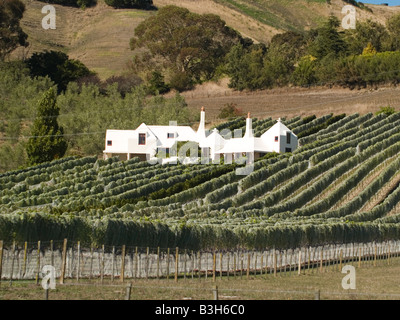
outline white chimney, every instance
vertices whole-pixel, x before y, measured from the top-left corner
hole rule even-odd
[[[252,138],[253,136],[252,121],[250,112],[249,111],[246,121],[246,129],[244,137],[247,138]]]
[[[206,138],[205,129],[205,109],[203,106],[201,109],[200,117],[200,121],[199,126],[197,132],[198,139],[204,139]]]

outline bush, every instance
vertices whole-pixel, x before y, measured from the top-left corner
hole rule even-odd
[[[105,0],[106,4],[115,8],[131,8],[142,9],[151,10],[155,8],[152,0]]]

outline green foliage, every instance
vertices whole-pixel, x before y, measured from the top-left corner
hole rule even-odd
[[[26,149],[30,165],[38,164],[44,162],[46,162],[63,157],[67,149],[67,144],[63,136],[63,128],[59,126],[57,120],[59,113],[59,108],[56,103],[57,96],[54,89],[52,88],[44,94],[43,98],[38,102],[37,115],[32,127],[31,136],[27,142]]]
[[[375,115],[384,114],[386,114],[388,116],[393,114],[397,112],[396,111],[395,108],[388,106],[384,107],[381,107],[379,111],[375,113]]]
[[[83,8],[95,6],[97,4],[97,0],[47,0],[44,2],[48,3],[61,5],[66,6],[78,7]],[[40,0],[38,1],[42,1],[44,0]]]
[[[152,10],[156,8],[153,5],[153,1],[151,0],[105,0],[106,4],[115,8],[130,8],[141,9]]]
[[[5,0],[0,3],[0,62],[4,61],[5,58],[18,47],[21,46],[27,47],[29,44],[27,41],[28,36],[22,29],[20,25],[20,21],[22,18],[25,11],[25,6],[23,2],[19,0]]]
[[[32,77],[36,77],[40,76],[43,77],[47,76],[58,85],[58,92],[65,91],[69,82],[76,81],[81,78],[86,77],[92,74],[88,68],[81,62],[79,60],[69,59],[68,55],[62,52],[56,51],[47,51],[39,53],[35,53],[26,61]]]
[[[225,55],[235,43],[239,41],[240,35],[232,29],[226,26],[225,22],[215,15],[211,14],[198,15],[186,9],[175,6],[165,6],[159,10],[157,14],[140,23],[135,30],[135,36],[130,42],[132,50],[144,48],[146,53],[142,55],[136,55],[135,66],[142,72],[148,72],[158,66],[168,80],[170,87],[183,91],[202,81],[212,79],[218,66],[222,63]]]

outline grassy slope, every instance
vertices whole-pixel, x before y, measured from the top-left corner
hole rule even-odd
[[[78,58],[103,79],[115,74],[122,74],[132,57],[132,53],[129,48],[129,39],[133,36],[135,27],[146,18],[156,13],[130,9],[115,10],[105,4],[103,0],[99,0],[96,7],[84,10],[56,5],[57,23],[57,30],[42,30],[41,19],[45,16],[41,12],[44,3],[34,0],[26,0],[27,9],[22,22],[23,29],[28,33],[31,46],[26,50],[17,50],[15,55],[20,56],[47,49],[61,50],[69,54],[71,58]],[[196,111],[203,105],[207,107],[207,120],[215,120],[220,108],[227,103],[235,103],[246,112],[251,111],[256,117],[291,117],[295,115],[324,114],[331,112],[374,112],[381,106],[390,105],[396,107],[400,106],[400,99],[397,89],[390,88],[371,94],[369,90],[352,91],[341,89],[334,90],[308,89],[284,89],[268,90],[249,94],[232,92],[227,86],[228,81],[224,80],[220,83],[210,83],[199,86],[194,91],[183,93],[190,108]],[[267,42],[277,33],[294,28],[300,30],[316,26],[320,20],[332,14],[342,18],[341,9],[345,3],[340,0],[331,0],[331,6],[320,0],[153,0],[157,8],[172,4],[181,6],[199,14],[212,13],[219,15],[231,26],[241,32],[243,36],[250,37],[257,41]],[[358,9],[357,13],[360,20],[371,18],[382,23],[392,14],[400,12],[400,7],[392,7],[367,5],[373,9],[374,14]],[[283,110],[282,105],[286,106]]]
[[[29,49],[24,51],[19,50],[15,53],[18,57],[47,49],[64,50],[70,57],[79,59],[103,78],[122,73],[126,68],[128,62],[131,58],[132,53],[129,48],[129,39],[133,36],[135,27],[146,18],[155,13],[138,10],[128,9],[115,10],[105,4],[103,0],[99,0],[97,6],[85,10],[55,5],[57,17],[57,30],[42,30],[41,21],[44,15],[40,12],[45,3],[34,0],[25,0],[27,9],[22,22],[23,29],[28,34],[31,45]],[[230,25],[246,36],[262,42],[268,42],[274,34],[287,30],[302,30],[314,27],[324,18],[332,14],[341,17],[341,9],[344,3],[340,0],[333,0],[331,5],[327,5],[324,0],[200,0],[196,1],[188,0],[154,0],[154,4],[159,8],[170,4],[179,5],[197,13],[213,13],[219,15]],[[400,8],[394,8],[382,6],[371,6],[374,11],[373,15],[363,10],[358,10],[360,19],[372,18],[383,23],[393,12],[400,12]]]

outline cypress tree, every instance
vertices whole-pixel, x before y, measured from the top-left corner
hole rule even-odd
[[[59,126],[57,120],[59,113],[59,108],[56,103],[57,96],[54,88],[50,88],[43,96],[38,104],[37,115],[32,127],[31,136],[28,141],[26,148],[29,160],[29,164],[33,165],[54,160],[63,157],[67,149],[67,143],[63,136],[63,128]]]

